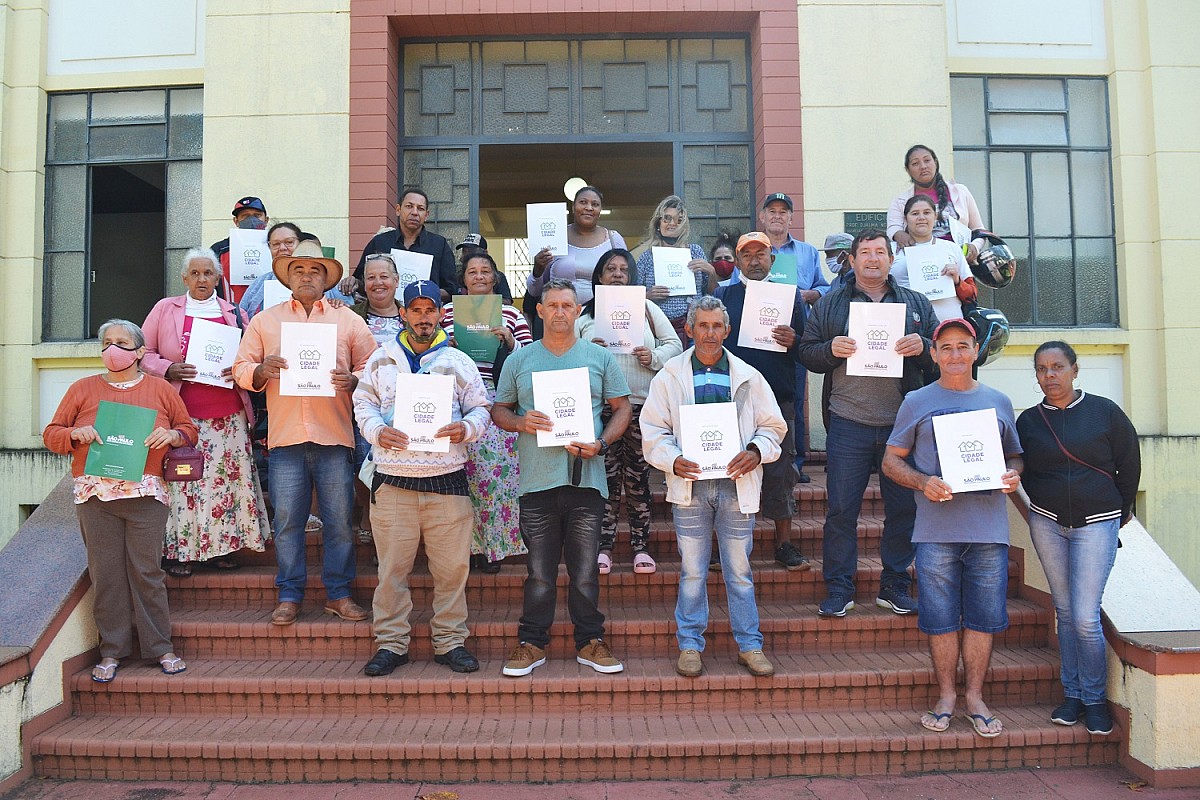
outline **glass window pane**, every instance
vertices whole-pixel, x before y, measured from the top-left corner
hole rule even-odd
[[[93,127],[90,132],[90,156],[91,160],[134,159],[159,159],[165,157],[165,142],[166,126],[162,124],[149,125],[102,127]]]
[[[1032,297],[1033,273],[1029,265],[1029,243],[1027,239],[1005,238],[1017,259],[1018,265],[1013,281],[1002,290],[994,290],[981,287],[979,302],[983,305],[991,305],[1003,311],[1012,325],[1029,325],[1034,323],[1032,308]]]
[[[1108,152],[1073,152],[1071,157],[1072,199],[1073,204],[1075,233],[1082,236],[1113,236],[1112,216],[1111,165]]]
[[[955,146],[981,146],[986,144],[985,116],[983,93],[983,80],[979,78],[950,78],[953,139]]]
[[[1065,116],[1060,114],[1030,114],[994,113],[990,115],[991,143],[995,145],[1067,145]]]
[[[85,239],[87,228],[87,166],[83,165],[47,167],[47,202],[45,247],[49,251],[74,250],[81,251],[85,249]]]
[[[1031,174],[1033,181],[1033,224],[1035,234],[1043,236],[1068,236],[1072,235],[1070,189],[1066,153],[1034,153],[1031,157]]]
[[[991,221],[994,230],[1004,237],[1028,235],[1028,207],[1026,181],[1025,156],[1019,153],[993,153],[990,158],[991,186]]]
[[[84,333],[86,300],[84,253],[48,253],[45,257],[44,266],[45,274],[44,285],[45,289],[43,331],[45,340],[80,340],[86,338]]]
[[[1072,253],[1072,242],[1068,239],[1035,239],[1035,275],[1037,297],[1035,325],[1076,325],[1074,267]]]
[[[1109,124],[1106,97],[1106,82],[1102,80],[1077,80],[1068,81],[1070,104],[1069,122],[1071,145],[1077,147],[1109,147]]]
[[[989,110],[1029,110],[1060,111],[1066,109],[1063,82],[1058,79],[1022,79],[992,78],[987,81]]]
[[[188,89],[184,90],[173,90],[170,95],[170,110],[168,155],[172,157],[194,157],[198,158],[202,155],[203,133],[203,93],[201,89]]]
[[[979,151],[956,151],[954,155],[954,180],[970,189],[973,196],[976,200],[982,218],[986,226],[991,218],[989,196],[987,189],[988,182],[986,172],[986,153]]]
[[[101,92],[92,95],[91,125],[111,124],[125,124],[135,122],[165,122],[165,90],[149,90],[147,91]]]
[[[48,138],[47,161],[86,161],[87,127],[87,94],[73,94],[71,95],[51,95],[49,99],[50,107],[50,129]]]
[[[188,248],[201,246],[201,161],[187,161],[167,163],[166,224],[165,242],[168,248]]]
[[[1078,325],[1115,325],[1118,321],[1117,293],[1115,280],[1116,266],[1113,239],[1077,239],[1075,268],[1078,297]]]

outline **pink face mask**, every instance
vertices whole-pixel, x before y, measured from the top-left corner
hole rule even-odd
[[[133,365],[138,359],[137,348],[128,349],[116,344],[111,344],[102,349],[101,356],[106,368],[112,372],[121,372]]]

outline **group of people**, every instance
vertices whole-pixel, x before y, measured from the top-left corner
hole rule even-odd
[[[183,264],[184,295],[161,300],[143,325],[114,319],[99,329],[106,373],[73,384],[43,435],[49,449],[72,456],[76,505],[95,588],[101,659],[91,673],[96,682],[110,682],[138,639],[142,653],[172,675],[187,668],[172,648],[163,564],[202,562],[219,569],[237,568],[229,554],[275,541],[278,597],[271,624],[291,625],[301,612],[307,576],[305,545],[313,510],[320,520],[326,613],[354,622],[371,616],[353,598],[355,476],[378,558],[379,580],[372,605],[376,652],[363,669],[368,676],[385,676],[409,661],[412,601],[408,582],[421,544],[433,583],[431,628],[435,661],[463,674],[481,668],[470,650],[466,585],[472,564],[493,572],[507,555],[527,554],[522,615],[502,674],[523,677],[544,663],[556,607],[558,567],[565,560],[577,662],[605,674],[625,669],[607,641],[599,601],[600,576],[612,570],[621,498],[627,509],[635,574],[658,569],[649,549],[651,466],[664,472],[681,564],[675,616],[679,675],[701,675],[709,610],[705,576],[712,567],[722,572],[739,663],[756,677],[774,674],[760,629],[750,559],[756,514],[775,523],[774,559],[790,571],[811,567],[792,537],[804,431],[803,399],[808,370],[824,374],[821,407],[827,431],[828,508],[822,550],[825,617],[843,617],[855,607],[858,516],[871,472],[878,471],[885,512],[878,605],[899,615],[914,613],[929,638],[939,697],[919,721],[927,730],[946,731],[957,707],[956,667],[965,665],[965,713],[978,736],[995,737],[1004,728],[983,697],[993,635],[1007,628],[1008,525],[1003,496],[1023,482],[1031,500],[1030,527],[1048,577],[1058,617],[1065,700],[1051,718],[1101,734],[1111,731],[1098,603],[1116,552],[1117,529],[1131,516],[1140,472],[1136,431],[1115,403],[1074,389],[1077,357],[1066,342],[1046,342],[1034,357],[1045,400],[1016,419],[1008,398],[974,379],[980,336],[962,313],[975,298],[971,243],[954,238],[955,227],[983,227],[968,190],[943,178],[931,149],[917,145],[905,159],[914,189],[894,203],[896,228],[828,236],[824,248],[831,286],[816,248],[790,237],[793,201],[783,192],[766,195],[759,210],[760,231],[720,238],[708,252],[690,238],[684,202],[673,195],[658,204],[640,255],[599,224],[603,196],[587,186],[575,198],[566,254],[536,253],[522,315],[481,235],[469,235],[456,265],[449,242],[425,228],[429,198],[418,189],[406,190],[395,207],[400,226],[372,238],[352,275],[311,236],[288,222],[268,228],[272,271],[244,291],[239,308],[223,279],[227,246],[188,251]],[[953,492],[941,476],[932,419],[975,409],[995,409],[1007,469],[999,491]],[[101,400],[156,410],[144,475],[137,482],[84,474],[89,445],[108,436],[94,427]],[[905,334],[892,345],[904,364],[900,378],[851,375],[846,361],[865,344],[847,336],[851,303],[904,303]],[[323,323],[337,328],[331,397],[280,392],[285,323]],[[702,479],[702,465],[684,456],[681,408],[708,403],[733,403],[740,447],[719,478]],[[794,256],[797,282],[791,316],[773,327],[769,351],[737,342],[749,284],[768,279],[779,253]],[[538,374],[579,369],[586,373],[590,407],[578,411],[590,434],[557,446],[539,446],[539,433],[555,430],[553,411],[534,402]],[[450,379],[450,420],[433,435],[449,446],[419,449],[397,420],[398,387],[430,374]],[[646,286],[644,345],[614,354],[595,336],[596,286]],[[183,354],[197,318],[240,328],[240,348],[223,387],[198,383]],[[502,294],[495,358],[477,362],[454,339],[455,297]],[[940,242],[956,296],[940,306],[903,284],[904,247]],[[696,292],[676,297],[654,282],[652,246],[689,247]],[[161,468],[167,450],[194,444],[205,454],[202,480],[167,483]],[[433,256],[431,278],[400,287],[393,249],[415,250]],[[235,226],[267,228],[263,201],[247,196],[234,207]],[[266,409],[266,473],[255,464],[253,432]],[[263,282],[281,281],[291,297],[272,306],[264,302]],[[266,479],[274,524],[269,526],[259,477]],[[913,563],[920,594],[911,596]]]

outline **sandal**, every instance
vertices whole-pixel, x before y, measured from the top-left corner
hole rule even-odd
[[[169,675],[174,675],[186,671],[187,667],[182,658],[176,657],[174,658],[164,658],[159,661],[163,673]]]
[[[226,571],[239,569],[240,565],[232,559],[231,555],[226,554],[213,559],[206,563],[215,569]]]
[[[642,574],[652,574],[656,572],[656,564],[653,558],[645,551],[634,554],[633,569],[635,573]]]
[[[96,664],[91,673],[91,679],[97,683],[108,683],[113,681],[120,665],[118,661],[111,664]]]
[[[993,723],[999,723],[998,718],[994,716],[988,717],[982,714],[969,713],[964,715],[969,722],[971,723],[975,733],[982,738],[994,738],[999,736],[1004,732],[1001,722],[1001,728],[996,730],[991,730],[990,727]]]
[[[949,728],[950,722],[953,716],[953,712],[948,712],[940,713],[929,710],[919,719],[921,725],[926,729],[935,732],[944,732]]]
[[[602,552],[598,556],[598,564],[599,574],[604,575],[610,574],[612,566],[612,561],[611,557],[608,553]]]
[[[192,576],[193,572],[193,568],[190,562],[173,561],[167,565],[166,571],[170,576],[178,578],[186,578]]]

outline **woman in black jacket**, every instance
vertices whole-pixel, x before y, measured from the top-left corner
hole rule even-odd
[[[1106,700],[1107,663],[1100,614],[1101,597],[1115,558],[1119,528],[1131,518],[1141,470],[1137,434],[1130,420],[1113,401],[1074,388],[1078,367],[1075,351],[1063,341],[1048,341],[1039,347],[1034,356],[1037,381],[1045,396],[1042,402],[1022,413],[1016,422],[1026,465],[1021,481],[1030,499],[1029,523],[1032,539],[1048,580],[1056,612],[1065,700],[1050,717],[1056,724],[1073,725],[1083,717],[1090,733],[1100,735],[1111,733],[1112,721]]]

